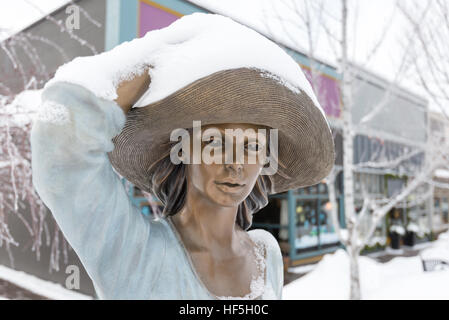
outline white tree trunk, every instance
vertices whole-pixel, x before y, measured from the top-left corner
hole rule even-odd
[[[356,226],[356,221],[354,201],[354,186],[353,163],[353,133],[352,112],[351,108],[352,102],[351,82],[348,61],[348,40],[347,35],[348,13],[347,0],[342,0],[342,38],[341,42],[342,52],[342,100],[343,104],[342,108],[343,130],[343,167],[344,189],[344,203],[346,224],[348,235],[346,246],[350,261],[350,299],[355,299],[357,300],[361,298],[360,288],[357,247],[358,245],[358,234]]]
[[[350,266],[350,299],[353,300],[360,300],[361,298],[360,274],[359,269],[359,254],[358,250],[354,249],[350,250],[347,250],[349,256]]]

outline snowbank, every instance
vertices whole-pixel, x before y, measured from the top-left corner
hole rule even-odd
[[[362,295],[362,299],[449,299],[449,270],[428,272],[424,272],[420,257],[398,257],[385,264],[380,263],[370,258],[362,256],[360,260],[360,271]],[[333,254],[326,255],[311,272],[299,279],[285,286],[283,292],[283,299],[307,300],[318,299],[348,299],[350,290],[349,277],[349,260],[345,251],[341,249]],[[441,235],[438,240],[434,242],[430,248],[423,250],[421,254],[425,259],[436,258],[449,261],[449,232]]]
[[[421,256],[425,259],[442,259],[449,262],[449,231],[447,231],[447,232],[440,235],[437,240],[433,242],[431,247],[426,249],[421,252]],[[449,287],[448,290],[449,292]]]
[[[12,283],[35,294],[51,299],[56,300],[88,300],[93,299],[92,297],[69,290],[61,286],[60,284],[54,283],[40,279],[34,276],[21,271],[17,271],[4,266],[0,265],[0,279],[2,279]]]

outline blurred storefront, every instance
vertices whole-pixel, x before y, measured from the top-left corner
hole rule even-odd
[[[432,230],[435,236],[435,237],[440,233],[449,229],[449,219],[448,215],[449,197],[449,169],[447,168],[439,168],[435,170],[433,179],[434,183],[432,187],[433,191],[433,213]],[[438,112],[434,111],[429,112],[429,134],[437,141],[438,145],[442,145],[448,143],[449,131],[449,120],[448,120]]]
[[[436,235],[449,229],[449,188],[448,190],[449,182],[449,170],[443,169],[439,169],[435,171],[434,181],[435,180],[437,184],[434,188],[433,197],[434,206],[433,225],[433,230]]]

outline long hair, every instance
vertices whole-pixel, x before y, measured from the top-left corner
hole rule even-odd
[[[187,191],[187,168],[184,163],[176,164],[172,164],[169,152],[152,165],[150,169],[149,180],[150,187],[154,195],[161,201],[164,206],[162,214],[163,217],[174,215],[181,211],[185,204]],[[267,175],[260,175],[257,179],[252,191],[243,202],[239,204],[236,219],[237,224],[244,230],[248,230],[252,223],[252,215],[264,207],[268,204],[268,196],[269,192],[272,188],[272,177]],[[267,150],[269,154],[269,145]]]

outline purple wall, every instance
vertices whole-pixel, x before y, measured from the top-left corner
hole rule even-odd
[[[156,7],[146,3],[142,1],[139,1],[140,10],[139,11],[139,37],[143,36],[149,31],[163,28],[170,25],[173,22],[178,19],[178,16]]]
[[[327,116],[339,118],[341,114],[340,93],[339,85],[337,80],[332,78],[325,75],[318,75],[316,81],[315,85],[311,84],[321,105]],[[311,73],[310,69],[303,67],[303,70],[306,76],[310,83],[312,83],[311,78]]]

